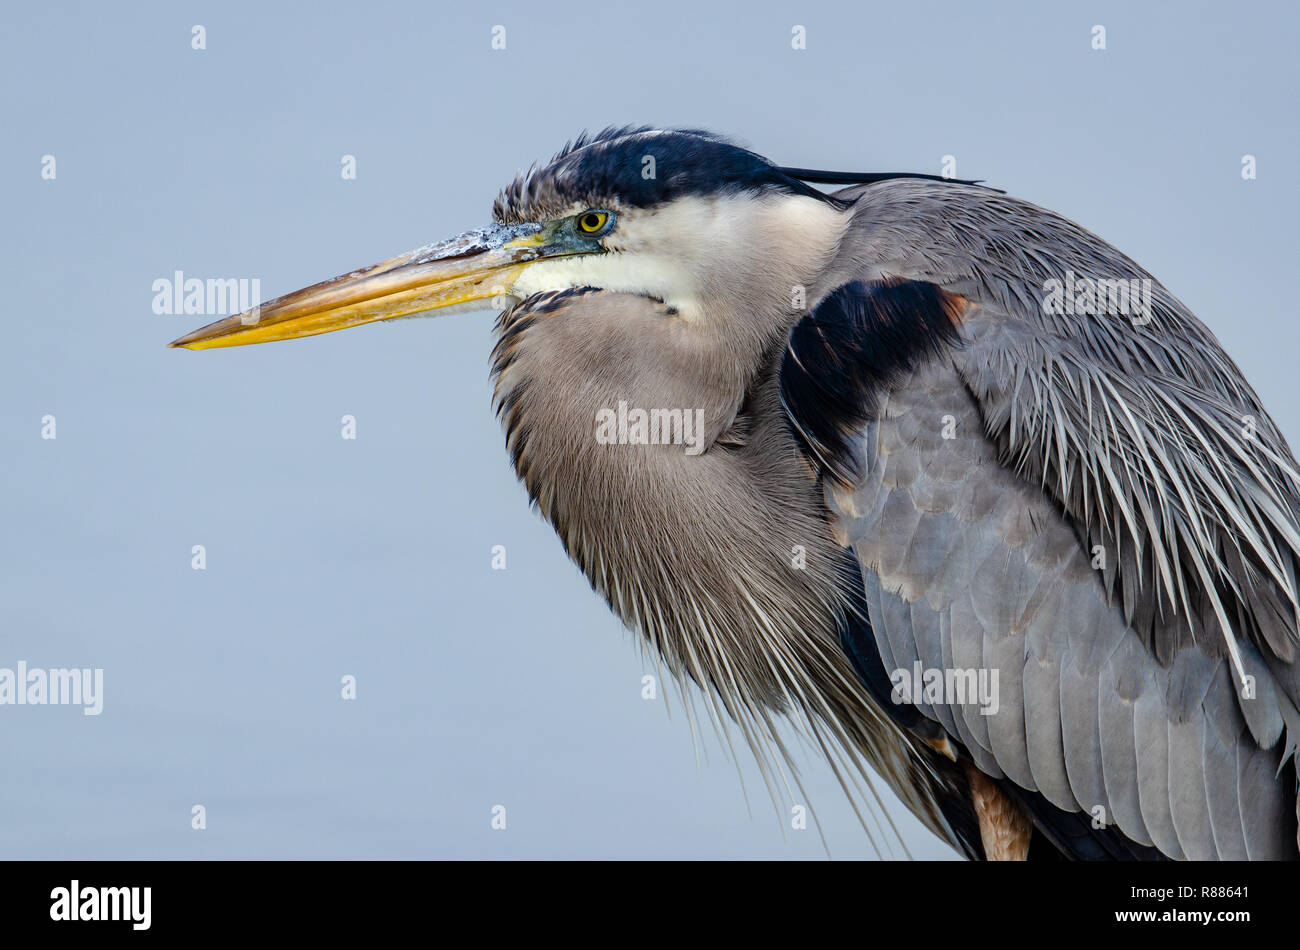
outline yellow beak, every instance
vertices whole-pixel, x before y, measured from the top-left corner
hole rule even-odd
[[[542,226],[535,224],[500,225],[468,232],[450,240],[416,249],[375,265],[328,280],[277,298],[243,313],[230,316],[178,338],[169,345],[197,350],[293,339],[505,295],[527,264],[541,257],[575,252],[563,247],[547,247]]]

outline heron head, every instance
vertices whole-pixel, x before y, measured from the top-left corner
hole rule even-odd
[[[198,350],[288,339],[412,315],[505,306],[538,293],[581,287],[654,298],[687,322],[716,329],[736,313],[750,315],[774,308],[787,310],[799,281],[813,278],[834,248],[848,218],[845,206],[758,155],[706,132],[619,129],[577,139],[543,167],[518,178],[496,198],[492,224],[300,290],[182,336],[170,345]]]

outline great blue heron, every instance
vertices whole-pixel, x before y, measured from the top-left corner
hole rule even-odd
[[[867,763],[932,831],[970,858],[1079,857],[1296,858],[1298,849],[1295,751],[1300,725],[1297,648],[1300,474],[1284,438],[1208,328],[1134,262],[1072,221],[979,184],[903,174],[843,174],[782,167],[709,132],[623,128],[583,137],[499,193],[490,226],[299,291],[181,337],[171,345],[199,349],[294,338],[437,309],[502,306],[493,358],[496,403],[517,475],[592,585],[680,680],[698,683],[721,720],[734,720],[757,750],[779,748],[773,715],[797,717],[843,776]],[[809,183],[852,185],[828,195]]]

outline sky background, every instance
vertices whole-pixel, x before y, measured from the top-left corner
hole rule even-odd
[[[156,316],[152,282],[169,276],[260,278],[264,299],[487,222],[498,187],[583,129],[631,123],[716,129],[788,166],[938,172],[941,162],[1079,221],[1142,263],[1218,334],[1294,444],[1300,442],[1294,278],[1297,249],[1297,11],[1291,4],[692,2],[640,4],[538,3],[285,4],[258,3],[8,4],[0,18],[0,239],[4,300],[0,365],[0,666],[103,667],[104,713],[86,718],[78,707],[0,706],[0,856],[19,858],[395,857],[408,858],[825,858],[816,830],[790,830],[787,800],[777,814],[747,753],[734,766],[706,726],[698,763],[680,706],[642,699],[640,651],[570,562],[515,480],[489,402],[490,313],[371,326],[287,344],[191,353],[164,344],[214,317]],[[800,753],[807,792],[835,858],[875,854],[826,765]],[[953,856],[890,799],[889,806],[914,857]],[[207,830],[191,830],[192,805],[206,806]],[[506,547],[508,570],[491,570],[491,548]],[[489,827],[495,804],[507,806],[506,831]],[[343,675],[357,677],[357,699],[340,699]],[[340,438],[342,415],[356,416],[357,439]],[[1244,154],[1256,155],[1258,179],[1242,180]],[[193,545],[206,546],[207,570],[191,569]],[[357,179],[341,178],[342,156],[356,156]],[[793,25],[806,27],[807,49],[791,49]],[[206,50],[191,49],[193,25],[206,27]],[[57,439],[40,437],[45,414],[56,416]],[[493,26],[506,27],[506,50],[491,49]],[[56,179],[42,179],[42,156],[55,156]],[[1096,24],[1106,27],[1106,50],[1091,49]]]

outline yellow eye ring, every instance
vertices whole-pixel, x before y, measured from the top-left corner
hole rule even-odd
[[[577,226],[579,231],[585,234],[594,234],[604,229],[609,219],[609,214],[606,212],[590,210],[579,215],[577,219]]]

